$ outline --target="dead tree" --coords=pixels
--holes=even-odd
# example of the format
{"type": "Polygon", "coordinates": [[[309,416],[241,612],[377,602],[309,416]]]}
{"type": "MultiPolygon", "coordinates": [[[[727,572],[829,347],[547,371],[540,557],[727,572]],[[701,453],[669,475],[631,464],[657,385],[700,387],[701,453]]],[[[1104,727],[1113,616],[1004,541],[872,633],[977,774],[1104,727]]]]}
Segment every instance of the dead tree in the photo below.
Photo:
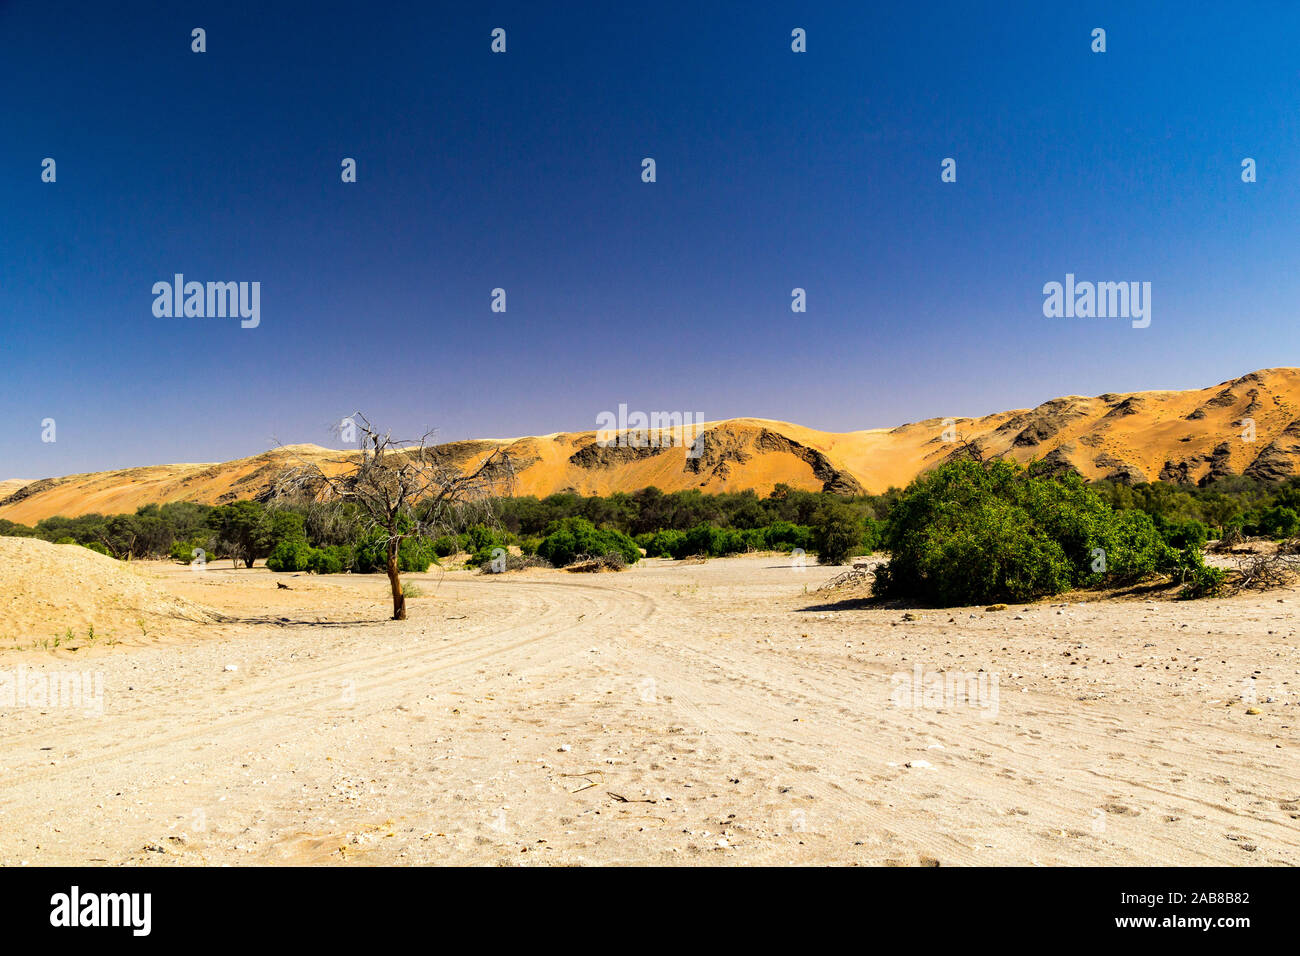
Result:
{"type": "Polygon", "coordinates": [[[435,536],[471,516],[490,517],[492,499],[512,492],[514,475],[510,456],[500,448],[469,468],[460,468],[450,455],[431,444],[432,430],[415,440],[395,440],[388,431],[382,433],[359,412],[350,417],[359,435],[360,454],[318,463],[306,463],[282,472],[274,484],[273,497],[280,500],[296,500],[336,509],[342,504],[355,504],[361,532],[381,535],[386,551],[386,568],[392,595],[394,621],[407,618],[399,561],[401,542],[406,538],[435,536]]]}
{"type": "Polygon", "coordinates": [[[960,446],[956,451],[952,457],[954,458],[963,455],[981,465],[985,465],[984,450],[978,445],[978,439],[974,440],[967,439],[964,433],[958,433],[956,439],[960,446]]]}
{"type": "Polygon", "coordinates": [[[1291,555],[1279,554],[1255,554],[1236,557],[1237,580],[1233,583],[1238,590],[1269,590],[1288,586],[1294,580],[1300,560],[1291,555]]]}

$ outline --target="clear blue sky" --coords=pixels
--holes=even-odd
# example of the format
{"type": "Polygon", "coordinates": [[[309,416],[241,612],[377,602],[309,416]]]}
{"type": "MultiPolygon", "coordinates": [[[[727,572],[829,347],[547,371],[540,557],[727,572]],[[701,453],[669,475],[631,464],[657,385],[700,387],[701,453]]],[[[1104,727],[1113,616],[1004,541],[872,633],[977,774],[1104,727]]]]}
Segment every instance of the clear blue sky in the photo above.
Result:
{"type": "Polygon", "coordinates": [[[244,456],[278,441],[331,443],[327,425],[357,408],[404,434],[435,426],[444,440],[592,429],[603,409],[700,411],[707,419],[760,415],[838,431],[1033,405],[1059,394],[1205,386],[1259,367],[1296,364],[1300,215],[1300,13],[1294,3],[729,3],[577,4],[75,3],[0,0],[0,478],[244,456]],[[1152,326],[1137,331],[1122,319],[1044,319],[1042,286],[1070,272],[1082,279],[1152,282],[1152,326]],[[152,284],[180,272],[190,279],[261,282],[261,327],[247,331],[232,319],[154,318],[152,284]],[[358,159],[358,183],[340,183],[342,157],[358,159]],[[790,290],[807,289],[808,313],[791,314],[790,290]],[[489,52],[492,28],[507,29],[507,54],[489,52]],[[958,182],[940,183],[940,161],[957,158],[958,182]],[[207,29],[207,53],[190,53],[192,27],[207,29]],[[1241,183],[1240,161],[1256,158],[1259,182],[1241,183]],[[508,312],[489,311],[492,288],[507,289],[508,312]],[[807,29],[808,53],[790,51],[792,28],[807,29]],[[1090,52],[1092,28],[1107,29],[1107,53],[1090,52]],[[644,156],[657,159],[657,183],[640,182],[644,156]],[[40,442],[42,418],[57,420],[57,443],[40,442]],[[41,183],[42,158],[57,160],[57,183],[41,183]]]}

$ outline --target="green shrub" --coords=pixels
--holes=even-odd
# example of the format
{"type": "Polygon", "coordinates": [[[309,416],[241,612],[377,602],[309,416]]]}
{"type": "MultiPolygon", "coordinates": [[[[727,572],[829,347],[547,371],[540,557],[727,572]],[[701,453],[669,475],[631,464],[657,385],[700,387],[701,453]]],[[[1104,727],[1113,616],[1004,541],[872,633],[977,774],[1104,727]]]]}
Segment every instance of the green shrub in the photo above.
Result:
{"type": "Polygon", "coordinates": [[[691,528],[686,532],[678,550],[674,557],[680,558],[699,555],[704,556],[715,556],[721,553],[722,542],[720,529],[710,524],[702,523],[691,528]]]}
{"type": "Polygon", "coordinates": [[[1173,520],[1160,516],[1155,516],[1155,526],[1168,545],[1175,550],[1181,551],[1189,547],[1203,549],[1211,535],[1210,530],[1205,524],[1195,519],[1183,520],[1173,520]]]}
{"type": "MultiPolygon", "coordinates": [[[[557,528],[547,535],[538,547],[537,554],[558,567],[571,563],[578,552],[577,538],[570,528],[557,528]]],[[[566,521],[580,521],[585,519],[566,519],[566,521]]]]}
{"type": "Polygon", "coordinates": [[[404,537],[398,548],[398,569],[404,571],[413,571],[423,575],[438,556],[433,550],[433,542],[425,537],[404,537]]]}
{"type": "Polygon", "coordinates": [[[743,531],[732,528],[722,528],[714,539],[714,550],[711,552],[712,556],[725,556],[744,552],[748,550],[743,531]]]}
{"type": "MultiPolygon", "coordinates": [[[[399,571],[424,573],[437,558],[432,539],[414,536],[401,538],[398,551],[399,571]]],[[[376,531],[356,546],[352,566],[356,573],[385,573],[387,566],[387,539],[383,532],[376,531]]]]}
{"type": "Polygon", "coordinates": [[[798,548],[809,549],[811,545],[811,529],[806,526],[798,525],[785,521],[775,521],[764,530],[765,539],[768,548],[772,550],[788,552],[798,548]]]}
{"type": "Polygon", "coordinates": [[[883,524],[870,515],[863,515],[862,520],[862,534],[855,554],[870,554],[879,549],[882,538],[883,524]]]}
{"type": "Polygon", "coordinates": [[[1157,529],[1150,515],[1139,511],[1109,513],[1095,530],[1095,537],[1084,546],[1090,549],[1087,571],[1079,576],[1073,586],[1130,585],[1176,569],[1178,565],[1178,552],[1171,548],[1157,529]]]}
{"type": "Polygon", "coordinates": [[[351,567],[353,558],[352,548],[345,545],[337,545],[316,549],[311,549],[307,564],[307,570],[317,574],[334,574],[341,573],[351,567]]]}
{"type": "Polygon", "coordinates": [[[624,533],[609,529],[599,529],[585,518],[567,518],[548,526],[545,539],[537,546],[536,554],[557,567],[562,567],[572,563],[580,555],[598,558],[610,553],[620,553],[627,563],[634,563],[640,559],[641,553],[635,542],[624,533]]]}
{"type": "Polygon", "coordinates": [[[266,560],[266,565],[269,570],[277,572],[299,572],[308,570],[314,550],[303,540],[290,539],[282,541],[274,548],[266,560]]]}
{"type": "Polygon", "coordinates": [[[645,549],[648,557],[678,558],[686,535],[682,531],[669,529],[651,533],[641,536],[649,539],[642,545],[645,549]]]}
{"type": "Polygon", "coordinates": [[[473,554],[488,548],[504,546],[504,540],[496,530],[482,525],[474,525],[465,533],[470,545],[465,549],[473,554]]]}
{"type": "Polygon", "coordinates": [[[820,508],[814,517],[810,542],[813,550],[817,551],[819,564],[843,565],[850,557],[861,549],[864,531],[862,519],[857,511],[843,503],[827,503],[820,508]]]}
{"type": "Polygon", "coordinates": [[[202,550],[208,558],[214,557],[209,551],[209,542],[205,540],[176,541],[170,549],[169,556],[173,560],[186,565],[191,564],[195,559],[194,551],[202,550]]]}
{"type": "Polygon", "coordinates": [[[399,569],[404,572],[414,572],[421,573],[426,572],[436,559],[431,540],[426,538],[410,537],[402,539],[399,549],[399,569]]]}
{"type": "MultiPolygon", "coordinates": [[[[467,566],[480,567],[491,562],[498,551],[509,553],[508,543],[511,535],[480,525],[471,527],[467,535],[471,555],[466,561],[467,566]]],[[[534,553],[537,545],[541,539],[536,539],[533,545],[534,553]]]]}
{"type": "Polygon", "coordinates": [[[341,573],[351,567],[353,555],[352,548],[345,545],[322,548],[313,548],[304,541],[291,539],[280,542],[267,558],[267,569],[278,572],[299,572],[308,571],[319,574],[330,574],[341,573]]]}
{"type": "Polygon", "coordinates": [[[1201,552],[1196,547],[1187,547],[1179,557],[1179,571],[1183,584],[1179,594],[1179,598],[1190,599],[1220,596],[1224,590],[1226,572],[1222,569],[1211,567],[1204,564],[1201,552]]]}
{"type": "Polygon", "coordinates": [[[491,545],[482,548],[470,556],[466,561],[466,566],[473,567],[481,567],[486,564],[490,564],[495,557],[502,554],[508,554],[508,550],[502,545],[491,545]]]}
{"type": "Polygon", "coordinates": [[[948,606],[1027,600],[1075,588],[1129,583],[1176,568],[1178,555],[1165,543],[1146,512],[1115,512],[1075,474],[1052,478],[1004,461],[981,463],[967,460],[947,464],[911,482],[891,512],[882,530],[881,543],[890,561],[876,572],[875,591],[879,596],[906,597],[948,606]]]}
{"type": "Polygon", "coordinates": [[[1300,531],[1300,515],[1290,507],[1275,506],[1266,510],[1260,518],[1258,524],[1258,533],[1279,540],[1296,536],[1300,531]]]}
{"type": "Polygon", "coordinates": [[[302,514],[287,510],[273,510],[268,512],[268,529],[266,533],[266,540],[272,550],[281,543],[287,541],[307,543],[307,537],[305,529],[305,519],[302,514]]]}

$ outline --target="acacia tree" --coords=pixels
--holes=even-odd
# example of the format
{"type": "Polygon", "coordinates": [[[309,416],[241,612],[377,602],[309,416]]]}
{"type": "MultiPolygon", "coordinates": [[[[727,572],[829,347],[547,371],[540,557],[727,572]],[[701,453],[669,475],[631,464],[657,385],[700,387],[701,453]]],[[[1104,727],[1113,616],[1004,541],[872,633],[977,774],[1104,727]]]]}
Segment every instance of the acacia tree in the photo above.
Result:
{"type": "Polygon", "coordinates": [[[224,548],[229,552],[236,568],[241,560],[251,569],[256,559],[267,554],[271,519],[261,502],[250,500],[242,500],[223,506],[215,511],[215,516],[219,537],[224,548]]]}
{"type": "Polygon", "coordinates": [[[514,475],[510,456],[501,448],[467,468],[460,467],[454,455],[432,443],[432,430],[415,440],[396,440],[389,431],[381,432],[359,412],[348,419],[359,435],[360,454],[303,465],[283,471],[274,485],[273,498],[302,501],[340,513],[339,505],[350,504],[360,532],[379,536],[385,547],[387,573],[391,587],[394,621],[407,619],[405,599],[400,579],[399,549],[404,538],[435,536],[470,518],[491,518],[491,499],[512,492],[514,475]]]}

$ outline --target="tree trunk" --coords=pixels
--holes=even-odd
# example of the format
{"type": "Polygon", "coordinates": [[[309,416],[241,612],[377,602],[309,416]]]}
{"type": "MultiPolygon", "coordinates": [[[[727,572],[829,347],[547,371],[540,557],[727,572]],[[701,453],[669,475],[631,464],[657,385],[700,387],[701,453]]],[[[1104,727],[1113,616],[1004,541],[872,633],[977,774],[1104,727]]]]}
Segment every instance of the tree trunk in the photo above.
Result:
{"type": "Polygon", "coordinates": [[[395,537],[388,542],[387,561],[387,572],[391,587],[393,603],[393,620],[403,620],[407,619],[404,595],[402,591],[398,561],[398,550],[399,542],[395,537]]]}

